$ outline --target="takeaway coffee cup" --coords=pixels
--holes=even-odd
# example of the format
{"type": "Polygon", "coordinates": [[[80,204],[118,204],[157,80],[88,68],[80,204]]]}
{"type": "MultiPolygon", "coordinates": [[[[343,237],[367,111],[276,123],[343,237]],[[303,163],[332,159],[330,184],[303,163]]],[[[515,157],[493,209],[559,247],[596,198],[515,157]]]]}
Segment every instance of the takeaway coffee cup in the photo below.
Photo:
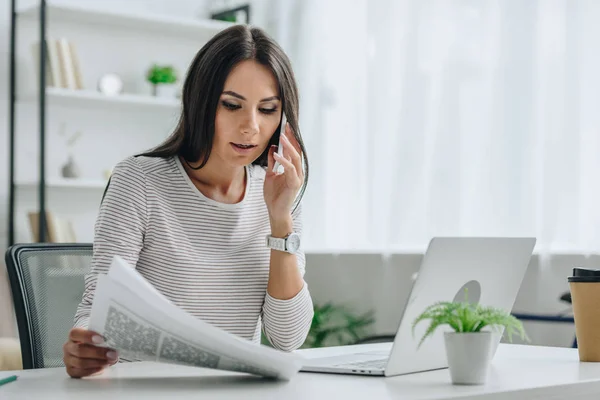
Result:
{"type": "Polygon", "coordinates": [[[587,269],[583,268],[573,268],[573,276],[568,278],[571,292],[577,341],[580,361],[587,362],[600,362],[600,270],[587,269]]]}

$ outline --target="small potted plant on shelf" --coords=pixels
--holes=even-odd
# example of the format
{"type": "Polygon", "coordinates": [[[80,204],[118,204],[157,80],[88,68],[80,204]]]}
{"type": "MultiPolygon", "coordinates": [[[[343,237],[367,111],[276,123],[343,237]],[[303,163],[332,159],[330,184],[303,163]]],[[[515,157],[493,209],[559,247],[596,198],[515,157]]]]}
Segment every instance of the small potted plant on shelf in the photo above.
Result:
{"type": "Polygon", "coordinates": [[[155,64],[147,71],[147,79],[152,85],[152,95],[160,97],[167,97],[174,98],[176,91],[177,74],[174,67],[167,65],[162,66],[155,64]]]}
{"type": "Polygon", "coordinates": [[[503,330],[508,336],[509,341],[512,342],[512,335],[518,333],[523,340],[529,341],[521,322],[509,313],[501,309],[474,304],[468,302],[467,294],[465,294],[465,300],[461,302],[438,302],[428,307],[414,320],[412,328],[414,333],[415,327],[422,321],[430,319],[430,323],[419,343],[419,346],[441,326],[447,325],[452,329],[444,333],[445,348],[451,379],[454,384],[474,385],[484,384],[487,378],[490,363],[495,349],[494,342],[503,330]]]}

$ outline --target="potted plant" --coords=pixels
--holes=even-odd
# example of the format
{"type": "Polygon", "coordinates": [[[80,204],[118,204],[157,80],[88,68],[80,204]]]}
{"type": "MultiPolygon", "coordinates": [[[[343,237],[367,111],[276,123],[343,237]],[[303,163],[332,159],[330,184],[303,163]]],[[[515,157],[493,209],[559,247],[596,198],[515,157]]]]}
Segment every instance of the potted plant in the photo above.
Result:
{"type": "Polygon", "coordinates": [[[167,65],[163,66],[155,64],[147,71],[147,80],[152,84],[153,94],[154,96],[165,97],[175,97],[176,84],[178,77],[174,67],[167,65]]]}
{"type": "MultiPolygon", "coordinates": [[[[326,303],[322,305],[314,304],[314,314],[310,329],[302,348],[313,348],[350,345],[365,337],[374,321],[373,312],[370,311],[363,314],[356,313],[342,305],[337,305],[330,303],[326,303]]],[[[262,344],[271,345],[263,333],[262,340],[262,344]]]]}
{"type": "Polygon", "coordinates": [[[523,340],[529,340],[521,322],[509,313],[501,309],[469,303],[466,294],[463,302],[438,302],[428,307],[414,320],[412,328],[414,333],[415,327],[422,321],[430,319],[430,323],[419,343],[419,347],[439,326],[447,325],[452,329],[444,333],[445,348],[451,379],[454,384],[476,385],[485,383],[494,349],[493,344],[503,330],[508,336],[508,340],[512,343],[512,335],[517,332],[523,340]]]}
{"type": "Polygon", "coordinates": [[[302,347],[305,348],[315,348],[333,346],[351,345],[366,335],[370,327],[374,322],[373,312],[369,311],[362,314],[358,314],[347,307],[343,305],[337,305],[330,303],[326,303],[322,305],[315,305],[313,319],[309,333],[305,342],[302,347]]]}

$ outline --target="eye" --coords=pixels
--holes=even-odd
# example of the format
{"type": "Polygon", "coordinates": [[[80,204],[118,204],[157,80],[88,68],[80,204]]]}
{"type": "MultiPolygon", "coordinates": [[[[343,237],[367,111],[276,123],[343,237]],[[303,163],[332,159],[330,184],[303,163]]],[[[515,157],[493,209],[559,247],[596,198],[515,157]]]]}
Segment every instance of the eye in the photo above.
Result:
{"type": "Polygon", "coordinates": [[[240,108],[241,108],[241,106],[227,102],[228,101],[222,101],[222,105],[226,108],[230,110],[236,110],[240,108]]]}
{"type": "Polygon", "coordinates": [[[277,111],[277,108],[260,108],[259,110],[264,113],[267,114],[271,114],[277,111]]]}

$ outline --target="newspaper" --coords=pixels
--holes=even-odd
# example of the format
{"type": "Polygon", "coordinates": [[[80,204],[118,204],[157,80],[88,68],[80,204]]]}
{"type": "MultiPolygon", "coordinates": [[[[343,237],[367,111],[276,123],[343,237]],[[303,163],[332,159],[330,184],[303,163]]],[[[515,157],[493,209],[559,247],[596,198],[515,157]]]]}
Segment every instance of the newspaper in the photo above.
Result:
{"type": "Polygon", "coordinates": [[[106,340],[105,346],[116,349],[121,357],[131,360],[151,361],[186,365],[246,373],[277,379],[290,380],[301,368],[303,359],[299,354],[280,351],[267,346],[256,344],[229,333],[197,318],[176,306],[150,284],[130,265],[120,257],[115,256],[107,275],[99,275],[90,317],[89,329],[101,334],[106,340]]]}

